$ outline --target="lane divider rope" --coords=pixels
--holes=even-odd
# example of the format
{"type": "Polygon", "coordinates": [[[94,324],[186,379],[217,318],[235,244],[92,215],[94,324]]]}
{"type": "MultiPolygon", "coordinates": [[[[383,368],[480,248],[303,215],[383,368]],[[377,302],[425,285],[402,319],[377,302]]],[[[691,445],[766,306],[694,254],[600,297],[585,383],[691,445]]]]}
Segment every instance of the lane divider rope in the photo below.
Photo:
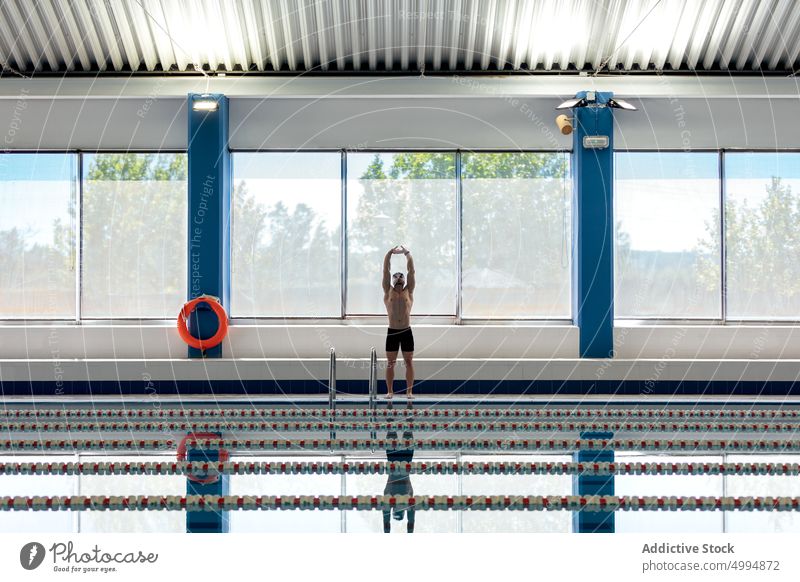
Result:
{"type": "Polygon", "coordinates": [[[592,431],[631,432],[732,432],[791,433],[800,431],[800,424],[786,423],[736,423],[723,421],[705,422],[666,422],[662,421],[642,422],[521,422],[498,419],[490,422],[467,420],[455,420],[448,422],[401,420],[396,422],[342,421],[313,422],[307,421],[189,421],[147,422],[123,419],[108,421],[78,421],[0,422],[0,429],[13,433],[38,432],[177,432],[197,431],[216,432],[222,431],[251,432],[276,431],[280,432],[321,431],[364,431],[413,430],[425,432],[576,432],[592,431]]]}
{"type": "MultiPolygon", "coordinates": [[[[374,414],[379,418],[462,418],[469,419],[502,418],[586,419],[599,418],[624,419],[634,418],[655,419],[769,419],[800,420],[800,410],[780,408],[759,410],[747,409],[721,410],[671,408],[665,409],[555,408],[520,408],[448,409],[427,408],[423,409],[377,409],[374,414]]],[[[217,418],[223,417],[255,419],[296,418],[317,420],[329,418],[348,419],[371,419],[371,412],[367,409],[339,409],[334,410],[314,408],[254,408],[183,408],[177,409],[129,408],[125,409],[111,408],[84,409],[76,408],[50,409],[46,408],[20,409],[7,408],[0,411],[0,418],[18,419],[39,418],[217,418]]]]}
{"type": "Polygon", "coordinates": [[[344,474],[413,475],[574,475],[597,476],[622,475],[699,475],[800,476],[800,463],[752,463],[748,462],[726,463],[680,463],[662,462],[640,463],[512,462],[437,462],[423,461],[407,463],[362,461],[328,462],[297,461],[293,462],[228,462],[132,461],[97,462],[22,462],[0,463],[0,475],[220,475],[340,475],[344,474]]]}
{"type": "MultiPolygon", "coordinates": [[[[575,451],[579,450],[654,451],[688,452],[705,451],[740,452],[800,452],[800,440],[792,439],[787,440],[735,439],[724,440],[706,439],[538,439],[492,439],[484,438],[462,439],[342,439],[220,439],[198,438],[186,443],[189,448],[210,449],[276,451],[296,450],[333,451],[361,451],[409,449],[422,450],[575,451]]],[[[107,450],[120,450],[133,451],[174,450],[177,444],[170,439],[131,439],[127,440],[105,439],[45,439],[36,440],[0,440],[0,452],[107,450]]]]}
{"type": "Polygon", "coordinates": [[[647,497],[625,496],[443,496],[388,496],[384,495],[364,496],[179,496],[132,496],[92,496],[44,497],[0,496],[0,511],[111,510],[223,511],[236,510],[388,510],[395,508],[422,510],[460,510],[589,511],[594,512],[641,511],[800,511],[800,497],[647,497]]]}

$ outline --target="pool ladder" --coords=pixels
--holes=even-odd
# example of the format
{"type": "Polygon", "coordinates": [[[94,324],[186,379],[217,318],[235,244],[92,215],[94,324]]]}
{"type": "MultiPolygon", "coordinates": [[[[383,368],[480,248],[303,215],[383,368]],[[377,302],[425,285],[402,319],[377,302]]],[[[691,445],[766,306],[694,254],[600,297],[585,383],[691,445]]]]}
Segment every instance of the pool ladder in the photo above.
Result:
{"type": "MultiPolygon", "coordinates": [[[[373,423],[376,419],[377,403],[377,389],[378,385],[377,374],[377,353],[375,348],[373,347],[370,354],[370,368],[368,388],[369,390],[369,413],[370,419],[373,423]]],[[[329,386],[328,390],[330,418],[332,423],[335,419],[336,403],[337,390],[336,389],[336,367],[337,363],[335,349],[333,346],[330,350],[329,369],[329,386]]],[[[373,440],[377,438],[376,430],[372,430],[369,437],[373,440]]],[[[335,430],[330,430],[330,438],[335,440],[336,436],[335,430]]]]}

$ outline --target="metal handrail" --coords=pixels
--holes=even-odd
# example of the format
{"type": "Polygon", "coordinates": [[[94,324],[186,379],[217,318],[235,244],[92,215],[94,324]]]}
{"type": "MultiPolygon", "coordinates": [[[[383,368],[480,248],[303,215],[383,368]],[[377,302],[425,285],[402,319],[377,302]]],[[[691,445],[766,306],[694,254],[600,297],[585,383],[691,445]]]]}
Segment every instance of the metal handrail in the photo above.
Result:
{"type": "MultiPolygon", "coordinates": [[[[336,359],[335,348],[331,347],[330,351],[329,372],[329,383],[328,387],[329,403],[329,409],[331,413],[334,413],[336,409],[336,366],[337,362],[336,359]]],[[[330,430],[330,438],[335,440],[336,436],[335,430],[330,430]]],[[[332,414],[331,418],[333,418],[332,414]]]]}
{"type": "Polygon", "coordinates": [[[329,411],[336,411],[336,397],[337,393],[336,388],[336,367],[337,363],[336,358],[335,347],[330,349],[329,374],[329,382],[328,386],[329,398],[329,411]]]}
{"type": "MultiPolygon", "coordinates": [[[[369,403],[370,419],[374,422],[376,418],[377,402],[377,356],[376,349],[372,346],[370,357],[369,393],[369,403]]],[[[374,429],[371,432],[371,439],[374,440],[377,438],[377,434],[374,429]]],[[[372,448],[372,452],[374,453],[374,448],[372,448]]]]}

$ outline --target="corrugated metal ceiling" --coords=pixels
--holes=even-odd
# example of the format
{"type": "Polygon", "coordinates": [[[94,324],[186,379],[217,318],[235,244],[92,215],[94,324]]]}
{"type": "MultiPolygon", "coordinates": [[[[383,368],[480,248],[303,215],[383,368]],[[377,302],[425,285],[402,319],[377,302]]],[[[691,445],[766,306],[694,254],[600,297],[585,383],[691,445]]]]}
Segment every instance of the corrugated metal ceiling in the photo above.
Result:
{"type": "Polygon", "coordinates": [[[1,0],[0,5],[0,59],[6,73],[66,72],[191,71],[201,68],[212,71],[433,72],[682,70],[687,71],[795,71],[800,53],[800,2],[793,0],[235,0],[1,0]]]}

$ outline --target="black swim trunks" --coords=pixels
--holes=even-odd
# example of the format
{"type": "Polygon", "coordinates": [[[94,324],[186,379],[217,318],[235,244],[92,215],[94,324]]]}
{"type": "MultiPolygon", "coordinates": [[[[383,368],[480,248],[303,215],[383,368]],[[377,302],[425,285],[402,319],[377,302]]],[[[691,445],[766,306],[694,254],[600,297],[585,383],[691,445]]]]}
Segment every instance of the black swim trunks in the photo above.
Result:
{"type": "Polygon", "coordinates": [[[414,338],[410,327],[402,329],[398,329],[388,328],[385,350],[387,352],[397,352],[401,348],[404,353],[413,352],[414,350],[414,338]]]}

